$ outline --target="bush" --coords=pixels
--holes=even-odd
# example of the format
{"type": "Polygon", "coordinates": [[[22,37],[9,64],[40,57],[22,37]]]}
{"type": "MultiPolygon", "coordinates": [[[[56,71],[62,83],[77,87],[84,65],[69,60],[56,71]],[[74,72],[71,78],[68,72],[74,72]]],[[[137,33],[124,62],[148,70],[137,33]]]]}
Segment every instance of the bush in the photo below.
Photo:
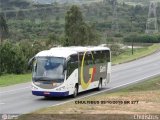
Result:
{"type": "Polygon", "coordinates": [[[32,45],[31,43],[26,42],[22,42],[18,44],[14,44],[10,42],[5,42],[5,43],[1,45],[0,49],[0,53],[1,59],[0,57],[1,62],[0,67],[1,68],[0,71],[0,76],[3,72],[3,74],[8,73],[21,74],[27,72],[28,72],[28,71],[27,67],[28,68],[27,64],[30,58],[34,56],[35,54],[44,49],[44,48],[41,44],[37,42],[32,45]]]}
{"type": "Polygon", "coordinates": [[[116,56],[122,53],[123,51],[120,47],[120,45],[116,44],[112,44],[110,47],[112,55],[112,56],[116,56]]]}
{"type": "Polygon", "coordinates": [[[132,42],[133,41],[137,43],[159,43],[160,41],[160,35],[149,35],[143,34],[145,35],[139,35],[134,34],[130,35],[124,38],[124,42],[132,42]]]}
{"type": "Polygon", "coordinates": [[[121,33],[117,33],[113,36],[116,37],[123,37],[123,35],[121,33]]]}
{"type": "Polygon", "coordinates": [[[14,73],[19,74],[24,72],[25,70],[25,57],[21,49],[18,45],[12,45],[11,43],[8,42],[4,43],[1,47],[1,54],[0,52],[1,60],[1,66],[0,64],[1,69],[1,73],[14,73]]]}

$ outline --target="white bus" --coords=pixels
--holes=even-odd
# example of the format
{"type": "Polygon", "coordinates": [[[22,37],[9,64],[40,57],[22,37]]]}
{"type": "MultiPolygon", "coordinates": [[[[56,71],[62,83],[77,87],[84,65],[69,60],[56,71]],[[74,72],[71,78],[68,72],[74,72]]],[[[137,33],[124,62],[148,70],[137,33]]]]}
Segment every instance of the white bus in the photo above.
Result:
{"type": "Polygon", "coordinates": [[[91,46],[93,47],[62,47],[52,48],[52,49],[39,52],[35,57],[30,60],[30,64],[31,62],[33,67],[32,88],[32,94],[38,96],[52,97],[53,96],[67,96],[71,95],[75,98],[79,92],[81,92],[92,89],[96,88],[100,90],[103,86],[106,86],[108,82],[109,84],[111,72],[111,58],[110,49],[106,47],[95,47],[91,46]]]}

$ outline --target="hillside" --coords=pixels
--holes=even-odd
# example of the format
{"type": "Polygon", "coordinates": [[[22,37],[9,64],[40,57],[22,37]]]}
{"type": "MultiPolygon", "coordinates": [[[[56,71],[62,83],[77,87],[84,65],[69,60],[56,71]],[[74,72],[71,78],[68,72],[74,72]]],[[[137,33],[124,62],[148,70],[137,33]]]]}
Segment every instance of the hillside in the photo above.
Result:
{"type": "MultiPolygon", "coordinates": [[[[65,24],[65,18],[66,12],[71,6],[71,4],[59,4],[55,3],[51,4],[36,4],[31,0],[2,0],[3,6],[2,8],[8,23],[10,34],[9,40],[14,41],[28,40],[32,41],[39,40],[47,40],[53,37],[51,37],[54,33],[58,36],[63,40],[65,24]]],[[[81,2],[88,1],[93,3],[87,4],[80,4],[79,6],[83,15],[83,17],[87,23],[91,26],[96,28],[97,31],[100,36],[100,38],[103,43],[107,41],[112,41],[111,37],[112,37],[112,32],[111,30],[113,22],[113,11],[112,4],[110,0],[105,0],[102,2],[92,2],[95,1],[102,1],[100,0],[81,0],[81,2]],[[107,34],[107,38],[109,39],[106,39],[106,33],[107,34]]],[[[127,34],[125,33],[130,33],[131,31],[131,18],[133,18],[132,21],[132,32],[134,32],[142,34],[145,32],[146,27],[146,23],[148,15],[148,6],[136,6],[134,7],[127,4],[118,4],[117,11],[118,20],[117,20],[120,32],[120,38],[115,38],[115,40],[121,40],[124,35],[124,38],[127,34]]],[[[157,17],[160,16],[160,8],[158,4],[157,11],[157,17]]],[[[160,24],[160,22],[159,17],[158,18],[158,24],[160,24]]],[[[137,3],[144,2],[141,0],[137,3]]],[[[129,1],[131,0],[124,0],[125,2],[129,1]]],[[[46,0],[40,0],[43,2],[46,0]]],[[[65,0],[61,0],[61,2],[63,1],[67,1],[65,0]]],[[[133,0],[131,1],[136,2],[137,1],[133,0]]],[[[68,2],[71,1],[72,0],[68,0],[68,2]]],[[[53,0],[48,0],[51,1],[55,1],[53,0]]],[[[148,1],[150,0],[145,0],[148,1]]]]}
{"type": "MultiPolygon", "coordinates": [[[[3,25],[6,29],[3,33],[6,33],[3,35],[4,47],[5,51],[9,51],[8,48],[12,51],[13,50],[15,52],[7,52],[3,54],[10,58],[13,55],[9,53],[17,53],[17,59],[20,59],[20,55],[22,56],[20,62],[14,61],[15,65],[18,67],[22,60],[24,67],[24,71],[16,67],[14,67],[18,69],[10,69],[10,63],[13,63],[13,61],[9,63],[6,62],[6,66],[8,66],[3,69],[9,73],[22,73],[27,71],[25,64],[33,55],[42,50],[50,48],[54,45],[62,45],[66,46],[72,43],[79,45],[95,45],[106,44],[109,46],[114,45],[111,47],[112,51],[112,55],[116,56],[124,52],[124,50],[120,50],[121,46],[119,44],[132,41],[137,42],[150,42],[156,43],[160,41],[160,36],[159,34],[151,36],[144,34],[145,33],[147,17],[148,17],[148,6],[136,6],[134,7],[127,4],[117,4],[117,19],[113,18],[113,15],[115,15],[113,8],[113,2],[109,0],[105,0],[102,2],[93,2],[89,4],[80,4],[77,6],[70,4],[56,4],[58,3],[50,4],[34,4],[29,0],[2,0],[2,5],[1,9],[3,25]],[[67,23],[76,27],[68,30],[70,32],[74,35],[73,42],[68,42],[67,31],[68,28],[67,23]],[[119,31],[114,30],[112,29],[115,24],[119,26],[119,31]],[[73,12],[75,18],[71,18],[70,20],[67,20],[73,12]],[[77,17],[77,12],[74,12],[74,8],[80,14],[77,17]],[[73,20],[83,20],[80,22],[72,21],[73,20]],[[73,33],[74,32],[80,33],[78,35],[73,33]],[[74,22],[78,24],[75,26],[74,22]],[[80,35],[83,37],[79,37],[80,35]],[[77,39],[81,38],[81,40],[77,39]],[[76,29],[79,28],[79,30],[76,29]]],[[[160,8],[158,4],[157,11],[157,15],[160,16],[160,8]]],[[[158,26],[160,23],[160,19],[158,18],[158,26]]],[[[4,57],[5,62],[7,58],[4,57]]]]}
{"type": "MultiPolygon", "coordinates": [[[[58,4],[44,5],[33,5],[33,3],[28,0],[20,0],[22,1],[16,0],[2,0],[3,2],[3,8],[2,8],[5,13],[6,18],[9,26],[10,32],[10,39],[13,41],[30,40],[32,41],[36,39],[48,39],[49,35],[55,33],[59,36],[63,36],[64,30],[65,17],[66,11],[70,8],[71,4],[62,4],[56,5],[58,4]]],[[[89,25],[94,26],[102,38],[105,37],[106,31],[109,37],[111,33],[113,11],[112,7],[112,3],[108,0],[105,0],[107,1],[88,4],[84,4],[80,5],[80,8],[82,12],[83,16],[85,20],[89,25]]],[[[119,4],[118,7],[118,23],[122,34],[128,32],[130,32],[131,26],[130,20],[133,15],[135,19],[134,20],[132,30],[137,32],[144,33],[147,16],[148,7],[144,7],[136,6],[136,8],[127,5],[119,4]]],[[[93,0],[87,0],[90,1],[95,1],[93,0]]],[[[159,12],[157,12],[159,16],[159,12]]]]}

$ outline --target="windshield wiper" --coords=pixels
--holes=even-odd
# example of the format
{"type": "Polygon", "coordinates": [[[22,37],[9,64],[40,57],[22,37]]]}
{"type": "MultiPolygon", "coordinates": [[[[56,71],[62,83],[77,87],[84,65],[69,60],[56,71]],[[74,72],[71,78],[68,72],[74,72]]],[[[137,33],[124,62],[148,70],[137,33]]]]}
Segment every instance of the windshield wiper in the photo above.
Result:
{"type": "Polygon", "coordinates": [[[34,80],[53,80],[53,78],[45,77],[42,76],[38,77],[33,77],[34,80]]]}

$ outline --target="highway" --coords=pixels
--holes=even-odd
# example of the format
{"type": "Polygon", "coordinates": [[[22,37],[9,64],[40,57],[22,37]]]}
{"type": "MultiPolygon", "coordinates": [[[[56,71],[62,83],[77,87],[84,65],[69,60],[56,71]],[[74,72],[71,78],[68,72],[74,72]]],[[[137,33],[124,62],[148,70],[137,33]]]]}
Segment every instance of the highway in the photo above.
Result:
{"type": "Polygon", "coordinates": [[[129,85],[134,84],[138,82],[146,80],[151,77],[155,76],[160,75],[160,51],[156,53],[151,55],[132,62],[122,64],[113,66],[112,69],[112,74],[111,81],[107,86],[107,87],[102,89],[100,92],[94,91],[96,90],[87,92],[81,94],[75,99],[69,97],[61,99],[60,98],[48,99],[43,98],[45,97],[40,97],[34,96],[31,94],[30,83],[26,83],[2,88],[0,88],[0,114],[5,114],[3,113],[10,114],[14,114],[12,113],[19,114],[23,114],[35,111],[36,110],[47,107],[61,104],[81,98],[86,97],[97,94],[101,92],[106,91],[106,95],[109,91],[115,90],[114,92],[118,91],[119,88],[128,86],[129,85]]]}

